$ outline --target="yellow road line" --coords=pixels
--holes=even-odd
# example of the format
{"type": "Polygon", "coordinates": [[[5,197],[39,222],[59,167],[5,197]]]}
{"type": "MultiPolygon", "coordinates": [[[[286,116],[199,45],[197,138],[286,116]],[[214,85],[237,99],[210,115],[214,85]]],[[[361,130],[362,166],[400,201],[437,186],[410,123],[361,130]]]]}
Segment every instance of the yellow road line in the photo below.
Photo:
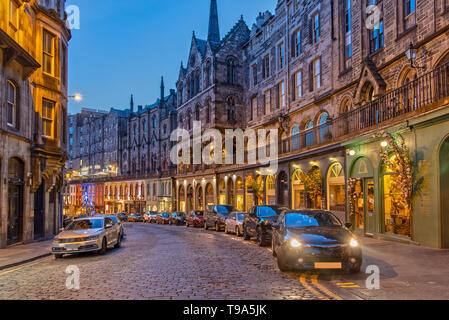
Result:
{"type": "Polygon", "coordinates": [[[24,265],[20,267],[10,270],[0,273],[0,277],[1,276],[20,270],[23,269],[27,267],[33,266],[40,263],[48,260],[52,258],[50,257],[45,259],[44,259],[33,263],[24,265]]]}
{"type": "Polygon", "coordinates": [[[301,284],[310,292],[318,297],[323,300],[328,300],[330,299],[326,297],[316,290],[311,286],[307,283],[307,277],[309,274],[310,273],[301,274],[300,279],[301,284]]]}
{"type": "Polygon", "coordinates": [[[353,285],[356,283],[350,282],[348,283],[337,283],[338,286],[349,285],[353,285]]]}
{"type": "Polygon", "coordinates": [[[329,296],[330,296],[337,300],[343,300],[343,298],[332,292],[325,287],[319,283],[318,279],[319,275],[318,274],[314,274],[311,278],[312,278],[312,284],[314,284],[320,290],[329,296]]]}
{"type": "Polygon", "coordinates": [[[360,288],[360,286],[356,285],[349,285],[345,286],[339,286],[342,288],[360,288]]]}

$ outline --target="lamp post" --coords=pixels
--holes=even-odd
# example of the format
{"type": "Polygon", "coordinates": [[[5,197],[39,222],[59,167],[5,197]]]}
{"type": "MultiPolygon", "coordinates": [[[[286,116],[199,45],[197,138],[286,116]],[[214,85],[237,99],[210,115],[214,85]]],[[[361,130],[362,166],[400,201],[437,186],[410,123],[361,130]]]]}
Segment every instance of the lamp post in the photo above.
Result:
{"type": "Polygon", "coordinates": [[[418,66],[414,64],[414,63],[416,59],[418,48],[415,47],[411,41],[408,49],[407,49],[405,53],[407,58],[410,62],[411,63],[410,66],[415,69],[421,69],[425,70],[426,68],[426,66],[418,66]]]}

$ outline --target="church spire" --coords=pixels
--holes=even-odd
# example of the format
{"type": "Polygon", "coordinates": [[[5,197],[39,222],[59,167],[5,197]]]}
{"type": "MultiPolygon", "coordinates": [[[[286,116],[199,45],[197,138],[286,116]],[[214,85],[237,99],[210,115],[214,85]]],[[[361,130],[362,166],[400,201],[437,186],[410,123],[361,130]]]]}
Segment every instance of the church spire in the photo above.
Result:
{"type": "Polygon", "coordinates": [[[164,79],[162,75],[161,80],[161,88],[160,86],[161,92],[161,104],[163,104],[165,99],[165,90],[164,79]]]}
{"type": "Polygon", "coordinates": [[[220,42],[220,37],[219,26],[218,17],[217,0],[211,0],[210,13],[209,27],[208,36],[208,41],[215,42],[220,42]]]}
{"type": "Polygon", "coordinates": [[[130,103],[131,115],[134,111],[134,103],[133,94],[131,94],[131,98],[130,103]]]}

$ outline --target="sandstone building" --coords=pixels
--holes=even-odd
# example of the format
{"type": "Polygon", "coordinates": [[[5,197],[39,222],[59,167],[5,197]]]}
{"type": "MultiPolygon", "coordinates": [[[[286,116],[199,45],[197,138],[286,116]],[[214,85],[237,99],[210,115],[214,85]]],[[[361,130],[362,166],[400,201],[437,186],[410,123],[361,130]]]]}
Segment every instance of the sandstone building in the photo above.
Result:
{"type": "Polygon", "coordinates": [[[0,176],[0,248],[20,243],[25,243],[48,238],[59,232],[61,223],[60,196],[63,180],[62,170],[67,158],[66,148],[67,100],[67,49],[71,34],[66,26],[65,1],[39,1],[1,0],[0,5],[0,176]]]}

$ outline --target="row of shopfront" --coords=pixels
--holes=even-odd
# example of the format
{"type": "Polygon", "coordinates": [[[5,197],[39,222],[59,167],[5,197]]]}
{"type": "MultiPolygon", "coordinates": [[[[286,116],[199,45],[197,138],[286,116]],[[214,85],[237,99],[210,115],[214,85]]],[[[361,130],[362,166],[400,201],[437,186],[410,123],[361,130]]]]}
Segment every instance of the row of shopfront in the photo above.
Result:
{"type": "Polygon", "coordinates": [[[172,177],[160,180],[138,180],[103,182],[79,183],[74,182],[70,184],[65,188],[64,199],[64,216],[70,216],[121,213],[133,214],[134,213],[142,214],[146,212],[172,212],[174,206],[173,202],[172,177]]]}
{"type": "Polygon", "coordinates": [[[200,176],[184,176],[176,178],[177,211],[204,210],[205,205],[213,204],[234,205],[238,210],[247,211],[254,205],[276,204],[286,206],[293,209],[320,209],[331,210],[344,222],[350,222],[357,234],[385,238],[432,247],[443,248],[449,247],[449,114],[443,108],[430,114],[413,119],[406,123],[389,128],[384,131],[373,131],[364,135],[340,143],[288,158],[280,159],[278,171],[272,175],[264,176],[260,175],[260,168],[250,168],[200,176]]]}
{"type": "Polygon", "coordinates": [[[66,194],[71,201],[64,201],[66,213],[84,214],[121,212],[132,213],[204,210],[207,204],[234,205],[238,210],[247,211],[254,205],[274,204],[287,206],[293,209],[320,209],[331,210],[344,222],[352,223],[355,233],[387,238],[439,248],[449,248],[449,114],[442,108],[383,131],[374,131],[355,138],[284,158],[280,158],[278,171],[268,176],[261,175],[258,167],[218,171],[209,173],[185,175],[158,180],[123,181],[72,185],[74,194],[66,194]]]}

